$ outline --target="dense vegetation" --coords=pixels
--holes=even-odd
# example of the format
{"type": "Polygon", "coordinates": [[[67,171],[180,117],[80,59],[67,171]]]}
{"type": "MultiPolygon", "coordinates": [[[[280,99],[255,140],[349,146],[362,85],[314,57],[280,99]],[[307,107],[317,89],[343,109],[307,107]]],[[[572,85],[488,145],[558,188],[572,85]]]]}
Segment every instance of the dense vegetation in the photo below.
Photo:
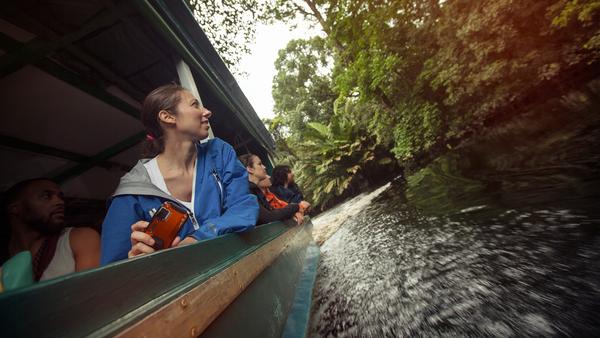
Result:
{"type": "Polygon", "coordinates": [[[279,146],[280,160],[292,163],[297,170],[300,183],[316,203],[326,201],[360,185],[366,179],[395,166],[416,167],[491,125],[495,120],[519,113],[526,106],[556,94],[571,81],[582,81],[597,75],[600,58],[600,0],[483,0],[475,1],[453,0],[274,0],[261,9],[264,17],[282,21],[310,20],[322,30],[321,36],[292,41],[279,54],[273,86],[276,116],[269,124],[279,146]]]}
{"type": "Polygon", "coordinates": [[[254,40],[256,31],[256,22],[268,20],[270,16],[268,3],[258,0],[186,0],[188,6],[196,19],[225,63],[233,72],[238,74],[243,73],[236,67],[243,55],[249,53],[249,44],[254,40]]]}

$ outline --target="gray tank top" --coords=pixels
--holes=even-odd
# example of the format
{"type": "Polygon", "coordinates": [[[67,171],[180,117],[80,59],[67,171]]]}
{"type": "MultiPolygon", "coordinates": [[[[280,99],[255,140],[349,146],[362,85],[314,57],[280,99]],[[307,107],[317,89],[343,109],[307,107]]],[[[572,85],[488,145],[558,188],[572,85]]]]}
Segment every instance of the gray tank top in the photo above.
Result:
{"type": "Polygon", "coordinates": [[[40,281],[49,279],[75,272],[75,262],[70,244],[70,233],[72,229],[71,227],[66,227],[62,232],[58,240],[54,256],[42,275],[40,281]]]}

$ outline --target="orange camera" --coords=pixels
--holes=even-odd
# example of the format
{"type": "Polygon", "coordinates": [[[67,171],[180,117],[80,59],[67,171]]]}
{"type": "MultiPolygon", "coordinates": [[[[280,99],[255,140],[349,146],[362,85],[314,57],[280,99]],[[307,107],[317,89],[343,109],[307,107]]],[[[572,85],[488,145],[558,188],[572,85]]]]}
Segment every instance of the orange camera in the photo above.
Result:
{"type": "Polygon", "coordinates": [[[161,207],[153,216],[145,232],[154,238],[155,242],[153,247],[156,251],[170,247],[181,227],[187,219],[188,215],[187,211],[180,206],[169,202],[164,202],[161,207]]]}

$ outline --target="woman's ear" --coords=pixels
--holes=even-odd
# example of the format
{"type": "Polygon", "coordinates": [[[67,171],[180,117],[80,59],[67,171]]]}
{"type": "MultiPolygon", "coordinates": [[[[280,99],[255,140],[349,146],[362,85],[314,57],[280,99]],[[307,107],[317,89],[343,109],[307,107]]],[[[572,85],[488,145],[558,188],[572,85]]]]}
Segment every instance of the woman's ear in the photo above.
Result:
{"type": "Polygon", "coordinates": [[[161,110],[160,112],[159,110],[158,117],[159,121],[165,123],[170,124],[174,124],[176,121],[176,117],[172,114],[169,112],[165,110],[161,110]]]}

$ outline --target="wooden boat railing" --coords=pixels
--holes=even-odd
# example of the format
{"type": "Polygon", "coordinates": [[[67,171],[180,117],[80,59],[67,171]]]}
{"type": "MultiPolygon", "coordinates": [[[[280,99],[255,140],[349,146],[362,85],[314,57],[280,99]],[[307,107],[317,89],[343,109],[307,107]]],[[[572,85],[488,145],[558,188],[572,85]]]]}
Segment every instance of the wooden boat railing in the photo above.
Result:
{"type": "Polygon", "coordinates": [[[0,324],[5,337],[35,336],[39,337],[104,336],[137,337],[231,336],[243,331],[243,336],[305,336],[308,316],[306,305],[300,305],[302,313],[290,314],[290,310],[299,306],[294,304],[294,298],[304,301],[311,296],[318,254],[311,235],[311,220],[301,226],[280,222],[263,225],[245,233],[226,235],[218,238],[125,261],[117,262],[107,266],[39,283],[30,287],[0,294],[0,324]],[[285,324],[289,316],[293,317],[290,323],[285,324]],[[297,288],[304,291],[297,295],[297,288]]]}

